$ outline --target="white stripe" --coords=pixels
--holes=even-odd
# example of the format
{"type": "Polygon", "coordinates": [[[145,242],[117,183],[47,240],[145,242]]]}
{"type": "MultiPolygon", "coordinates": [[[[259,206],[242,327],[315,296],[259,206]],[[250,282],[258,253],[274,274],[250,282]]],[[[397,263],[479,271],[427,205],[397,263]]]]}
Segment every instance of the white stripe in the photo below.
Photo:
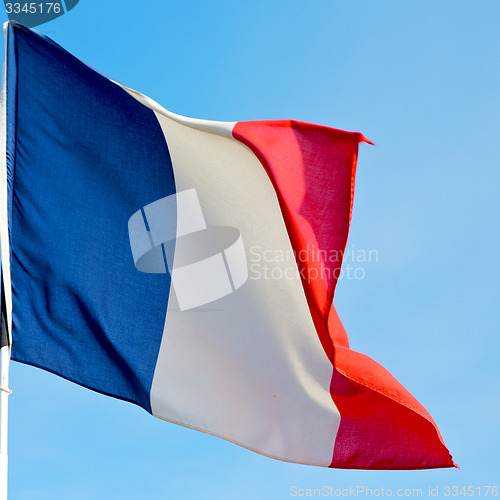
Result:
{"type": "Polygon", "coordinates": [[[276,279],[257,279],[256,268],[262,273],[264,262],[252,262],[266,250],[291,255],[292,249],[274,190],[264,169],[252,152],[229,135],[232,124],[203,123],[199,128],[152,106],[163,129],[173,162],[177,192],[195,188],[208,226],[231,226],[240,229],[250,268],[250,277],[239,289],[219,300],[195,309],[178,311],[173,286],[171,290],[163,337],[151,391],[151,400],[154,416],[216,435],[271,457],[287,461],[327,466],[331,463],[334,444],[340,421],[340,415],[330,396],[329,390],[333,369],[321,346],[310,314],[296,266],[293,262],[271,262],[276,279]]]}
{"type": "Polygon", "coordinates": [[[116,84],[122,88],[139,101],[147,106],[156,113],[171,119],[176,122],[198,130],[220,135],[227,137],[232,138],[232,131],[236,122],[224,122],[191,118],[176,114],[166,109],[152,99],[138,92],[112,80],[116,84]]]}

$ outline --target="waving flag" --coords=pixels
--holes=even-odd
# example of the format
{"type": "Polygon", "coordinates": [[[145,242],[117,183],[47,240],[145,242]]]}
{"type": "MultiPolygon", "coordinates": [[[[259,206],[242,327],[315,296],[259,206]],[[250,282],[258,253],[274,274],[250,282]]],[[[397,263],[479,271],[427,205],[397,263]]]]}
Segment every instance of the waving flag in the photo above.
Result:
{"type": "Polygon", "coordinates": [[[1,237],[6,316],[14,360],[37,366],[96,391],[136,403],[159,418],[213,434],[273,458],[300,463],[343,468],[403,469],[449,467],[454,464],[430,415],[389,373],[369,358],[350,349],[346,335],[332,303],[350,222],[358,144],[366,140],[362,135],[295,121],[272,121],[225,123],[191,119],[172,114],[148,98],[100,75],[41,34],[12,23],[8,25],[4,109],[6,163],[2,175],[1,237]]]}

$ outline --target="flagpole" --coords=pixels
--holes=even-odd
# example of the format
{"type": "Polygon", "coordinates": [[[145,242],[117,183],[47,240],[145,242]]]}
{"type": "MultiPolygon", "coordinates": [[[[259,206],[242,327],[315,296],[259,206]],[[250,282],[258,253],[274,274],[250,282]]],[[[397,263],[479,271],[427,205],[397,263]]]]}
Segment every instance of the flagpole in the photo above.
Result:
{"type": "Polygon", "coordinates": [[[11,393],[8,387],[9,377],[10,351],[10,346],[3,346],[0,351],[0,358],[1,362],[0,369],[0,500],[7,500],[8,459],[7,450],[8,424],[8,397],[11,393]]]}

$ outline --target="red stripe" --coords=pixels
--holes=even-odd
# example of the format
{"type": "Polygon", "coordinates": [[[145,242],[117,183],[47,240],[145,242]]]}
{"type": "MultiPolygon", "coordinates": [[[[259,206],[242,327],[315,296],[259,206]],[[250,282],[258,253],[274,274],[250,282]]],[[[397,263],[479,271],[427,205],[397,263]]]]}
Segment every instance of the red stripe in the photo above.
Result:
{"type": "Polygon", "coordinates": [[[321,343],[334,368],[331,386],[331,395],[341,415],[341,421],[335,444],[331,467],[370,469],[410,469],[448,467],[454,466],[435,423],[423,407],[382,367],[368,357],[349,349],[348,338],[332,304],[350,224],[358,146],[359,142],[369,142],[362,135],[295,121],[238,122],[233,129],[233,136],[251,149],[260,160],[274,185],[297,262],[305,293],[321,343]]]}

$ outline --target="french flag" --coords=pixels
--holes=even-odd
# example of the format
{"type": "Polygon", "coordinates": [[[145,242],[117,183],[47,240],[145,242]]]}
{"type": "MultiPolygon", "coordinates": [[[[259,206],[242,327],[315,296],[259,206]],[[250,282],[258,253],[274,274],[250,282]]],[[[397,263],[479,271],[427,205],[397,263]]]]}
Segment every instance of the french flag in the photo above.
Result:
{"type": "Polygon", "coordinates": [[[40,367],[98,392],[135,403],[161,419],[212,434],[278,460],[329,467],[365,469],[413,469],[455,466],[432,417],[387,371],[370,358],[349,348],[348,338],[332,303],[349,231],[359,142],[368,142],[363,135],[291,120],[226,123],[191,119],[171,113],[147,97],[102,76],[43,35],[13,22],[5,25],[7,46],[2,97],[2,162],[0,209],[4,317],[14,360],[40,367]]]}

